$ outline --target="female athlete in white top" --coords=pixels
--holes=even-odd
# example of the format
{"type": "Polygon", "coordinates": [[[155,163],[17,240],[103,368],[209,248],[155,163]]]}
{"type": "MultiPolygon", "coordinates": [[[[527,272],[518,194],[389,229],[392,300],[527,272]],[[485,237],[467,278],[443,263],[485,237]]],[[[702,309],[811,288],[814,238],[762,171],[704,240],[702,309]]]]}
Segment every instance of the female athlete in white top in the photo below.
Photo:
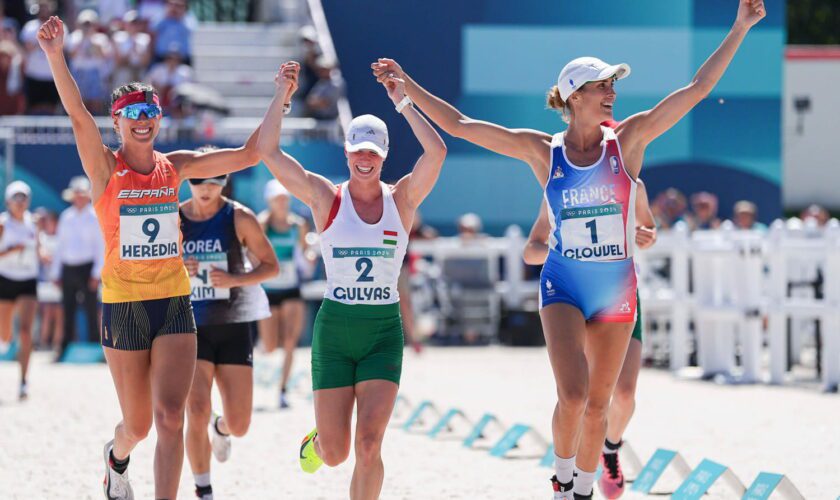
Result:
{"type": "Polygon", "coordinates": [[[349,125],[345,145],[350,181],[338,186],[321,176],[305,170],[295,159],[278,149],[284,97],[297,88],[299,64],[291,62],[282,65],[276,79],[277,93],[265,118],[258,142],[260,154],[271,171],[288,190],[312,209],[316,228],[320,234],[328,281],[327,293],[317,317],[313,337],[312,372],[317,430],[306,436],[300,451],[301,465],[306,472],[314,472],[322,462],[334,467],[346,459],[350,450],[351,420],[354,404],[358,404],[355,443],[356,462],[349,496],[353,499],[377,499],[382,488],[384,469],[380,453],[382,440],[396,399],[402,360],[403,340],[399,317],[397,279],[415,211],[434,186],[446,154],[446,147],[434,128],[416,111],[405,95],[405,82],[393,75],[382,79],[389,96],[408,122],[424,150],[411,172],[392,186],[381,182],[381,173],[388,148],[387,131],[382,121],[370,115],[359,116],[349,125]]]}
{"type": "Polygon", "coordinates": [[[395,77],[405,80],[407,95],[444,131],[496,152],[528,163],[546,193],[557,230],[551,233],[555,243],[541,279],[541,318],[556,383],[558,400],[552,421],[556,476],[552,481],[555,498],[589,498],[605,434],[608,406],[630,339],[635,301],[635,283],[631,260],[634,186],[627,178],[634,180],[640,172],[646,147],[680,120],[714,89],[750,28],[766,16],[763,0],[740,0],[735,24],[718,49],[706,60],[688,85],[675,91],[651,109],[636,114],[623,121],[615,131],[600,125],[611,118],[616,95],[614,81],[630,73],[627,65],[610,66],[594,58],[579,58],[566,65],[549,94],[549,106],[562,111],[569,124],[564,134],[555,136],[531,129],[511,129],[465,116],[460,111],[422,88],[392,59],[380,59],[371,66],[380,82],[395,77]],[[565,180],[593,175],[577,189],[558,190],[565,180]],[[602,243],[599,228],[611,228],[603,246],[589,247],[602,243]],[[560,284],[545,272],[562,269],[560,284]],[[615,191],[604,179],[615,173],[615,191]],[[600,307],[609,314],[599,318],[600,307]],[[603,201],[601,206],[592,206],[591,201],[603,201]]]}

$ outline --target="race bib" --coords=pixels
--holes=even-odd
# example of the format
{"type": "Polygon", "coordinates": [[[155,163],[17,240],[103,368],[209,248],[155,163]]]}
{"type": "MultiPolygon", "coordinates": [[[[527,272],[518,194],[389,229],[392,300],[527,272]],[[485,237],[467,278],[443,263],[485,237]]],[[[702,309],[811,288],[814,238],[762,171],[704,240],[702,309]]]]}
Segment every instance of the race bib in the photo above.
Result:
{"type": "Polygon", "coordinates": [[[178,203],[164,203],[149,205],[120,205],[120,258],[124,260],[152,260],[176,257],[180,256],[179,245],[180,230],[179,228],[178,203]]]}
{"type": "Polygon", "coordinates": [[[623,259],[627,257],[625,249],[625,230],[622,212],[622,207],[619,203],[599,206],[562,209],[560,231],[563,256],[574,259],[594,261],[623,259]]]}
{"type": "Polygon", "coordinates": [[[270,279],[263,282],[264,287],[268,289],[288,289],[298,287],[298,278],[297,269],[294,261],[290,260],[288,261],[279,261],[279,273],[270,279]]]}
{"type": "Polygon", "coordinates": [[[198,270],[196,276],[190,276],[191,288],[191,301],[216,300],[228,300],[230,297],[230,289],[214,287],[210,275],[213,268],[228,271],[227,253],[200,253],[198,254],[191,254],[187,257],[198,259],[198,270]]]}

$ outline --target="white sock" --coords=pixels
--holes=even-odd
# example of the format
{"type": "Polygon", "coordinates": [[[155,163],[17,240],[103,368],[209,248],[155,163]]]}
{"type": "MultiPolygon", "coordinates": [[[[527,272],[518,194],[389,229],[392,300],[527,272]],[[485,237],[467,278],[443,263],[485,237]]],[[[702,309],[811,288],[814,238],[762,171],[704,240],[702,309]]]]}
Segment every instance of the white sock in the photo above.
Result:
{"type": "Polygon", "coordinates": [[[574,474],[574,486],[573,491],[575,494],[587,496],[592,494],[595,477],[595,471],[591,472],[586,472],[575,467],[574,474]]]}
{"type": "Polygon", "coordinates": [[[200,487],[211,486],[210,472],[209,472],[198,474],[194,474],[195,482],[195,486],[200,487]]]}
{"type": "Polygon", "coordinates": [[[555,455],[555,471],[557,479],[560,483],[567,483],[573,480],[575,467],[575,457],[574,455],[568,458],[563,458],[555,455]]]}

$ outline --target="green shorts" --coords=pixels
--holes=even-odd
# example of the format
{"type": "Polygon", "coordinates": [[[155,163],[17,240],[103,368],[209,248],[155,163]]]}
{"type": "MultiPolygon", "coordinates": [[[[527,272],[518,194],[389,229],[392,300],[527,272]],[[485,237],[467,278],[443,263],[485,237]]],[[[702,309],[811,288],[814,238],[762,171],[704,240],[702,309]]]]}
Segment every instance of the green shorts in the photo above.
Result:
{"type": "Polygon", "coordinates": [[[641,305],[639,296],[638,287],[637,290],[637,300],[636,309],[637,313],[635,325],[632,334],[632,338],[642,342],[642,324],[643,322],[641,305]]]}
{"type": "Polygon", "coordinates": [[[313,390],[353,386],[361,381],[377,379],[386,380],[399,384],[400,380],[404,344],[402,326],[398,303],[383,305],[349,305],[324,299],[315,320],[313,333],[311,365],[313,390]]]}

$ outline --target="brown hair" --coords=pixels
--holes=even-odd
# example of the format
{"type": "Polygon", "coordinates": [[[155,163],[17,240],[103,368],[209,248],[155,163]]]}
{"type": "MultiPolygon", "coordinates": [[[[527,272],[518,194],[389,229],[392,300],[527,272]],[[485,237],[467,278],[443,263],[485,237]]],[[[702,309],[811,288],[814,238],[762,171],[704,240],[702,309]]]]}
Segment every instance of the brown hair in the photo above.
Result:
{"type": "Polygon", "coordinates": [[[549,90],[547,94],[547,108],[560,112],[563,121],[567,123],[569,122],[570,108],[563,100],[558,86],[554,85],[549,90]]]}

